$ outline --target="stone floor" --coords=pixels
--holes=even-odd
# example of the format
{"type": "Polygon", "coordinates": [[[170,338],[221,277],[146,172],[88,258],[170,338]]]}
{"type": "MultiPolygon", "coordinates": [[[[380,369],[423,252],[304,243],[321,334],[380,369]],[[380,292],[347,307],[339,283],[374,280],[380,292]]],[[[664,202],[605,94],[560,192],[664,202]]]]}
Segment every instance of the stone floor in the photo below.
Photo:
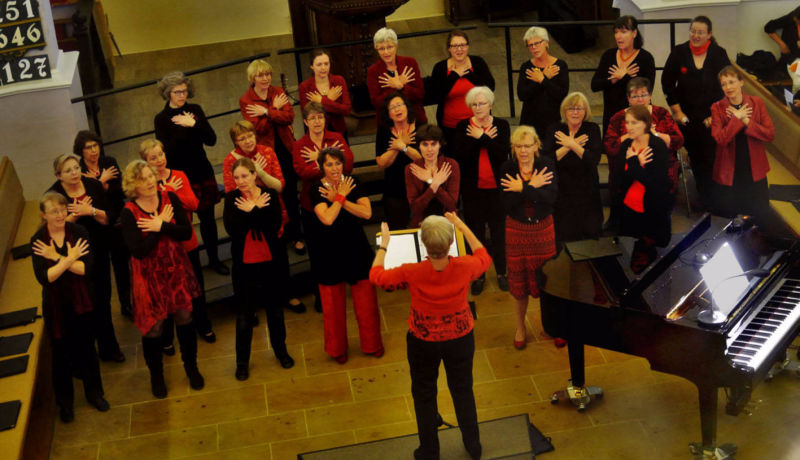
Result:
{"type": "MultiPolygon", "coordinates": [[[[293,459],[302,452],[414,433],[415,427],[404,341],[408,311],[408,294],[378,292],[386,354],[379,359],[359,353],[357,329],[350,309],[348,327],[351,335],[350,360],[342,366],[323,353],[322,316],[312,311],[302,314],[286,313],[289,351],[297,362],[293,369],[282,370],[269,349],[263,314],[254,335],[250,380],[241,383],[234,378],[234,318],[231,305],[216,304],[211,312],[219,341],[214,344],[199,343],[199,365],[207,384],[201,392],[190,389],[178,356],[165,358],[169,397],[158,401],[150,394],[148,372],[142,359],[139,332],[118,314],[114,319],[127,362],[101,365],[110,412],[98,413],[77,396],[76,418],[72,424],[55,423],[52,459],[139,459],[184,458],[221,459],[293,459]]],[[[476,347],[474,374],[478,417],[483,420],[523,413],[552,440],[555,451],[540,456],[545,459],[658,459],[689,458],[687,444],[700,438],[696,388],[686,380],[650,370],[646,360],[587,346],[587,382],[604,387],[606,396],[582,414],[565,405],[550,405],[550,393],[563,387],[569,374],[566,349],[557,349],[542,329],[537,301],[533,301],[528,313],[529,342],[525,351],[512,348],[514,321],[512,298],[498,289],[493,275],[487,278],[487,289],[477,299],[479,319],[475,323],[476,347]]],[[[739,460],[800,458],[800,439],[797,435],[797,415],[800,411],[800,381],[795,375],[783,374],[757,387],[752,398],[759,403],[751,416],[729,417],[720,410],[718,440],[739,444],[739,460]]],[[[277,49],[292,46],[289,36],[128,56],[117,60],[117,86],[154,78],[174,69],[188,69],[265,51],[273,51],[272,66],[292,79],[294,65],[289,57],[274,57],[277,49]]],[[[101,100],[102,135],[108,140],[152,129],[152,118],[164,105],[152,87],[101,100]]],[[[198,101],[209,114],[233,109],[246,86],[245,63],[231,68],[197,76],[198,101]]],[[[487,59],[495,72],[497,99],[495,114],[509,115],[502,31],[481,25],[471,34],[472,52],[487,59]]],[[[425,73],[444,56],[443,35],[400,42],[400,54],[416,56],[425,73]]],[[[609,42],[608,37],[580,55],[565,55],[553,41],[551,53],[566,58],[571,67],[592,67],[609,42]]],[[[230,149],[226,130],[237,114],[214,120],[219,141],[208,153],[217,164],[230,149]]],[[[450,26],[442,17],[391,24],[399,33],[450,26]]],[[[572,89],[586,92],[598,114],[601,97],[588,91],[590,74],[572,74],[572,89]]],[[[107,150],[124,164],[135,156],[137,140],[112,146],[107,150]]],[[[440,381],[439,409],[447,421],[456,422],[444,377],[440,381]]],[[[514,68],[525,58],[527,52],[519,39],[512,44],[514,68]]],[[[675,212],[675,232],[687,227],[680,209],[675,212]]]]}

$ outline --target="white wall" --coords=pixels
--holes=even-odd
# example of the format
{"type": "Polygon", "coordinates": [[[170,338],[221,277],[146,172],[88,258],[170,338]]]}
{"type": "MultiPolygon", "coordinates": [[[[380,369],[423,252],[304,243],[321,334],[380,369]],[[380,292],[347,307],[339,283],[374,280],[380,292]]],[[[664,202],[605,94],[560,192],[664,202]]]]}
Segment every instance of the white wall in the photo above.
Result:
{"type": "MultiPolygon", "coordinates": [[[[204,0],[200,1],[170,0],[103,0],[103,5],[109,21],[109,26],[123,54],[132,54],[167,49],[277,35],[292,34],[288,0],[204,0]]],[[[444,0],[411,0],[386,19],[391,21],[444,15],[444,0]]]]}

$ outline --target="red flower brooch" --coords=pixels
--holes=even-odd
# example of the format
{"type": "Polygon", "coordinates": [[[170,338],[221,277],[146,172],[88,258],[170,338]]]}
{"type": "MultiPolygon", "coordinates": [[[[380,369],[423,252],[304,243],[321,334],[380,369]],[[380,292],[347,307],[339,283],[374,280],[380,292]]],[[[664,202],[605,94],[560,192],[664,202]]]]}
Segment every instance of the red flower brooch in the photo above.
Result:
{"type": "Polygon", "coordinates": [[[686,67],[682,67],[681,66],[680,71],[682,74],[686,74],[688,70],[687,69],[686,67]]]}

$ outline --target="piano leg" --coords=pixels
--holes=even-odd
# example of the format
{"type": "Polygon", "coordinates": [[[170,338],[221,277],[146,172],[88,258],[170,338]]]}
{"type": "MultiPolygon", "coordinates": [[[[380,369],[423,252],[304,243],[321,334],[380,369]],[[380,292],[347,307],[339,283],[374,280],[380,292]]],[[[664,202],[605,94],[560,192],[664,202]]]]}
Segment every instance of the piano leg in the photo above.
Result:
{"type": "Polygon", "coordinates": [[[716,446],[718,391],[717,387],[708,385],[698,385],[701,425],[702,443],[689,443],[691,453],[695,455],[695,459],[713,460],[733,459],[738,447],[732,444],[725,444],[719,447],[716,446]]]}
{"type": "Polygon", "coordinates": [[[588,405],[595,399],[599,399],[603,397],[603,390],[599,387],[591,386],[585,388],[584,351],[584,344],[571,337],[568,341],[568,351],[570,366],[571,378],[566,389],[554,392],[551,398],[551,404],[557,404],[561,401],[568,401],[577,407],[578,412],[583,412],[588,405]]]}

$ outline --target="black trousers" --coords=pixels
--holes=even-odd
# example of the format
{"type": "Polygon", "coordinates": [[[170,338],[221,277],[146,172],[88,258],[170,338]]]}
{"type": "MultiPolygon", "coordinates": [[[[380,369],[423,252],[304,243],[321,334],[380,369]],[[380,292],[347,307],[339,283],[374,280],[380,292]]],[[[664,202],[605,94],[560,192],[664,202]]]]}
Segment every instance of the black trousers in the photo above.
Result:
{"type": "Polygon", "coordinates": [[[409,332],[407,336],[407,357],[409,362],[412,385],[411,389],[415,408],[420,446],[418,458],[431,459],[439,459],[437,388],[438,373],[440,362],[444,363],[448,386],[452,397],[457,419],[462,435],[462,440],[468,451],[473,452],[479,449],[480,441],[475,401],[472,387],[473,383],[472,370],[475,345],[473,332],[456,339],[439,342],[431,342],[418,339],[409,332]]]}
{"type": "Polygon", "coordinates": [[[219,262],[218,248],[218,233],[216,219],[213,206],[201,211],[195,211],[200,221],[199,228],[203,242],[210,264],[213,264],[219,262]]]}
{"type": "Polygon", "coordinates": [[[462,195],[464,218],[465,223],[475,234],[488,251],[494,262],[495,268],[498,275],[506,275],[505,234],[505,214],[502,204],[502,192],[498,189],[478,189],[473,191],[468,195],[462,195]],[[486,229],[487,225],[490,236],[486,238],[486,229]]]}
{"type": "Polygon", "coordinates": [[[115,333],[111,315],[111,275],[110,254],[108,248],[96,247],[92,249],[93,261],[93,269],[92,278],[94,290],[94,313],[95,331],[93,335],[97,340],[98,355],[105,360],[120,352],[120,348],[115,333]]]}
{"type": "Polygon", "coordinates": [[[298,177],[294,169],[292,154],[283,144],[276,132],[275,139],[275,152],[281,168],[281,171],[285,181],[285,185],[281,194],[284,204],[286,208],[289,220],[284,229],[283,239],[287,241],[294,241],[300,239],[302,235],[300,225],[300,206],[298,190],[298,177]]]}
{"type": "Polygon", "coordinates": [[[680,127],[685,139],[684,144],[687,151],[691,168],[694,176],[699,197],[702,204],[708,209],[711,205],[713,189],[712,177],[715,154],[716,144],[711,134],[711,130],[703,125],[702,120],[699,115],[696,117],[692,117],[688,124],[680,127]]]}
{"type": "Polygon", "coordinates": [[[110,230],[111,251],[111,261],[113,265],[114,276],[122,313],[126,311],[130,313],[132,308],[130,267],[129,264],[130,255],[122,235],[120,226],[112,226],[110,230]]]}
{"type": "Polygon", "coordinates": [[[98,358],[94,345],[94,336],[93,327],[94,323],[93,312],[68,318],[64,321],[62,337],[51,340],[52,350],[52,378],[56,401],[59,406],[71,409],[74,401],[73,368],[80,374],[83,381],[84,391],[87,401],[104,395],[101,378],[98,358]]]}
{"type": "Polygon", "coordinates": [[[288,266],[280,260],[251,264],[233,264],[233,286],[238,305],[236,327],[236,364],[244,364],[249,362],[252,338],[252,321],[255,311],[259,308],[265,308],[271,347],[277,356],[287,353],[285,344],[286,332],[283,310],[284,291],[288,282],[288,266]]]}

